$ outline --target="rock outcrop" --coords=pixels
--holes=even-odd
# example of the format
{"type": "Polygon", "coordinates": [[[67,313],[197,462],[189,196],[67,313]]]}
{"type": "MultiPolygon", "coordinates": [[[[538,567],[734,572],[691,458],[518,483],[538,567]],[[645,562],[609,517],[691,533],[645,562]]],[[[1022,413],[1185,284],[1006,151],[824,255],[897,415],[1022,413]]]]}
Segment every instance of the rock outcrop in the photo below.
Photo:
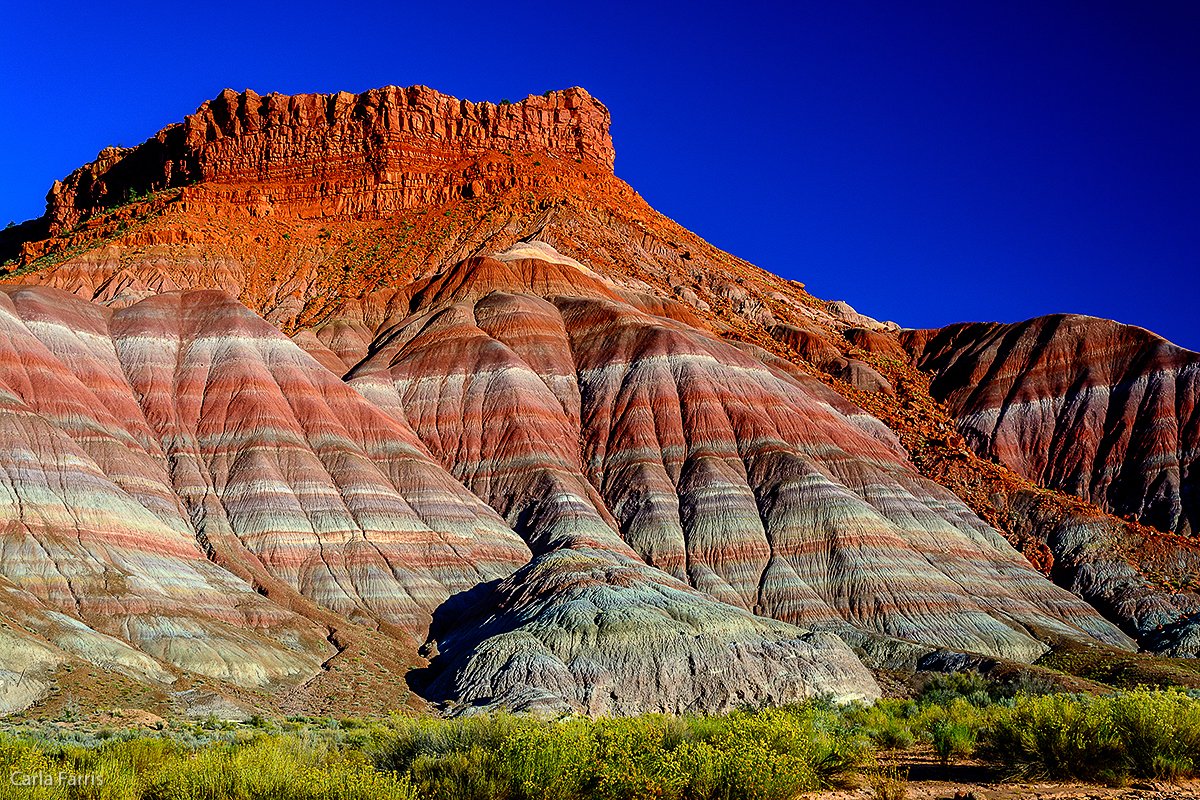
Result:
{"type": "MultiPolygon", "coordinates": [[[[917,352],[955,409],[954,381],[1002,367],[1011,348],[969,345],[975,332],[901,332],[727,255],[660,215],[613,175],[607,110],[579,88],[503,105],[457,101],[420,86],[359,94],[277,96],[227,92],[135,149],[111,149],[52,189],[45,224],[23,227],[22,238],[52,227],[61,237],[24,242],[0,292],[0,522],[0,612],[22,622],[13,644],[37,680],[18,689],[0,671],[0,708],[15,708],[46,693],[51,671],[74,660],[107,665],[158,686],[198,673],[235,685],[279,690],[296,710],[362,647],[424,655],[408,686],[454,710],[491,706],[597,714],[718,711],[827,693],[843,699],[877,696],[879,687],[854,652],[872,661],[975,658],[1035,660],[1058,638],[1195,653],[1191,605],[1161,597],[1122,557],[1103,512],[1059,515],[1014,492],[1004,519],[1055,558],[1057,587],[968,506],[962,482],[929,480],[930,445],[969,456],[939,405],[938,430],[911,436],[934,400],[914,393],[905,346],[917,352]]],[[[1190,415],[1190,355],[1135,347],[1103,387],[1140,386],[1125,452],[1162,439],[1169,373],[1190,415]]],[[[1150,513],[1177,497],[1179,519],[1190,520],[1183,444],[1175,472],[1141,487],[1150,513]]],[[[1092,378],[1046,379],[1091,334],[1051,343],[1031,404],[1092,378]]],[[[1022,411],[1009,449],[1031,463],[1023,438],[1045,419],[1022,411]]],[[[1103,354],[1122,353],[1131,337],[1116,330],[1103,354]]],[[[1104,416],[1094,390],[1079,424],[1104,416]]],[[[1153,443],[1143,465],[1166,463],[1153,443]]],[[[1181,443],[1195,425],[1178,414],[1181,443]]]]}
{"type": "Polygon", "coordinates": [[[71,228],[96,211],[150,192],[184,186],[197,186],[185,193],[185,203],[240,207],[262,217],[277,213],[313,217],[339,213],[379,215],[420,204],[442,203],[454,196],[477,197],[514,181],[496,159],[473,160],[471,156],[506,151],[534,151],[556,158],[586,160],[611,171],[614,157],[607,109],[581,88],[550,92],[514,103],[475,103],[450,97],[423,86],[386,87],[359,94],[294,95],[225,92],[136,148],[107,148],[93,161],[52,186],[46,201],[51,235],[71,228]]]}
{"type": "MultiPolygon", "coordinates": [[[[446,701],[606,713],[728,709],[741,702],[786,702],[816,692],[872,697],[875,684],[833,632],[856,631],[1027,661],[1046,650],[1025,627],[1128,646],[1128,640],[1079,599],[1047,582],[948,492],[915,474],[895,442],[862,422],[862,413],[762,358],[678,321],[640,311],[584,266],[542,245],[466,262],[406,289],[408,315],[376,332],[363,359],[342,380],[278,331],[218,291],[164,293],[115,312],[49,288],[11,288],[10,341],[22,343],[7,384],[90,470],[90,481],[64,474],[47,486],[107,485],[106,519],[51,522],[27,557],[5,559],[6,577],[59,616],[78,608],[76,628],[87,636],[124,635],[113,642],[168,664],[257,683],[298,678],[316,665],[294,654],[257,652],[237,637],[249,608],[263,631],[290,629],[301,653],[322,653],[306,603],[428,642],[434,658],[428,696],[446,701]],[[116,601],[76,576],[56,589],[47,563],[33,558],[64,530],[107,554],[90,570],[121,586],[116,601]],[[149,589],[134,604],[131,588],[147,580],[125,540],[176,559],[155,569],[196,587],[185,611],[149,589]],[[214,652],[205,659],[172,660],[176,616],[185,616],[214,652]],[[132,606],[172,623],[167,633],[138,622],[132,606]],[[254,671],[253,664],[291,662],[294,670],[254,671]]],[[[11,516],[30,518],[33,500],[21,500],[11,516]]],[[[13,480],[18,498],[32,484],[13,480]]]]}
{"type": "MultiPolygon", "coordinates": [[[[446,614],[469,590],[489,586],[531,560],[528,547],[503,520],[430,458],[404,416],[422,423],[418,403],[393,416],[374,406],[265,322],[219,291],[165,293],[115,312],[52,289],[15,288],[0,296],[0,322],[8,351],[0,381],[8,401],[3,413],[8,503],[0,571],[14,589],[3,611],[42,636],[18,648],[34,662],[61,663],[64,653],[160,684],[175,680],[163,664],[253,687],[293,683],[311,675],[327,652],[324,631],[307,618],[306,600],[335,614],[425,640],[435,614],[446,614]]],[[[597,516],[589,562],[576,524],[534,526],[547,537],[528,536],[546,557],[525,567],[518,591],[543,594],[543,622],[573,603],[568,591],[558,592],[566,565],[574,581],[599,585],[588,591],[624,636],[603,646],[610,678],[600,694],[572,691],[542,674],[507,676],[501,664],[485,677],[498,696],[547,695],[544,705],[597,712],[682,709],[677,698],[629,683],[621,673],[637,667],[639,646],[688,630],[687,645],[662,654],[679,681],[704,681],[709,693],[688,701],[686,708],[713,710],[743,702],[786,702],[817,692],[868,698],[876,691],[870,676],[841,642],[724,606],[642,563],[597,516]],[[656,592],[679,621],[668,626],[644,594],[656,592]],[[595,580],[599,568],[617,572],[611,580],[595,580]]],[[[474,633],[454,626],[442,650],[475,664],[502,643],[453,645],[474,633]]],[[[550,503],[518,479],[509,499],[550,503]]],[[[472,433],[495,425],[489,414],[467,420],[472,433]]],[[[454,696],[470,702],[481,698],[468,682],[454,696]]],[[[504,444],[518,461],[526,455],[516,440],[504,444]]],[[[561,635],[578,635],[574,623],[557,622],[561,635]]],[[[567,662],[583,682],[578,657],[567,662]]],[[[527,417],[526,436],[541,421],[527,417]]],[[[481,681],[477,666],[463,671],[481,681]]]]}
{"type": "Polygon", "coordinates": [[[1015,532],[1044,542],[1054,557],[1053,573],[1057,582],[1075,592],[1131,633],[1143,649],[1163,656],[1195,658],[1200,655],[1200,599],[1193,587],[1183,582],[1169,589],[1151,582],[1146,576],[1169,561],[1177,574],[1194,575],[1200,572],[1200,554],[1194,546],[1176,542],[1165,548],[1158,542],[1132,542],[1128,525],[1095,509],[1076,508],[1071,514],[1063,514],[1056,504],[1045,502],[1044,493],[1024,491],[1012,494],[1006,501],[1006,514],[1015,532]],[[1132,555],[1139,550],[1149,551],[1141,559],[1132,555]]]}
{"type": "MultiPolygon", "coordinates": [[[[813,329],[786,324],[774,324],[768,330],[772,337],[790,347],[823,372],[863,391],[894,394],[894,389],[888,380],[868,364],[859,359],[845,356],[829,339],[829,335],[813,329]]],[[[877,337],[886,342],[886,337],[861,329],[847,329],[847,341],[858,344],[851,332],[857,331],[877,337]]]]}
{"type": "Polygon", "coordinates": [[[1055,315],[1013,324],[965,323],[931,331],[906,331],[901,336],[919,366],[934,373],[931,391],[946,403],[973,450],[1044,486],[1079,496],[1117,515],[1134,517],[1160,530],[1191,534],[1200,531],[1200,478],[1192,468],[1200,448],[1200,355],[1176,346],[1143,329],[1096,318],[1074,315],[1055,315]]]}
{"type": "Polygon", "coordinates": [[[507,574],[528,560],[528,550],[500,519],[429,459],[411,432],[374,408],[265,322],[219,291],[160,295],[115,313],[55,290],[14,288],[0,295],[4,448],[5,523],[0,573],[13,587],[12,599],[44,634],[52,645],[90,661],[96,647],[129,652],[105,657],[164,680],[161,667],[129,645],[181,668],[248,686],[311,675],[328,647],[325,631],[295,612],[300,596],[347,617],[369,615],[423,640],[434,609],[453,593],[507,574]]]}

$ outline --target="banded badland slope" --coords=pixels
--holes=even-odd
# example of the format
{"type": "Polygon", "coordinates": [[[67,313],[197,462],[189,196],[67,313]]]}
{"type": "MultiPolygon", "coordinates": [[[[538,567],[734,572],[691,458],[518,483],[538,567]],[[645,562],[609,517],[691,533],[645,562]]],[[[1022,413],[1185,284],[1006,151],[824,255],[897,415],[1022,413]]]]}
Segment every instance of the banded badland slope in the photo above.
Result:
{"type": "Polygon", "coordinates": [[[224,94],[135,148],[111,148],[51,188],[46,215],[0,235],[6,273],[0,291],[1,610],[7,659],[0,667],[0,706],[11,712],[63,690],[86,663],[117,676],[158,704],[375,712],[402,702],[604,713],[711,711],[811,696],[874,697],[880,691],[868,667],[911,668],[983,659],[1033,662],[1060,641],[1195,655],[1192,593],[1173,591],[1157,564],[1189,564],[1190,544],[1061,493],[1043,474],[981,459],[987,448],[955,431],[969,418],[930,375],[918,334],[867,318],[721,251],[657,213],[614,174],[608,109],[578,87],[501,105],[460,101],[419,86],[331,96],[224,94]]]}

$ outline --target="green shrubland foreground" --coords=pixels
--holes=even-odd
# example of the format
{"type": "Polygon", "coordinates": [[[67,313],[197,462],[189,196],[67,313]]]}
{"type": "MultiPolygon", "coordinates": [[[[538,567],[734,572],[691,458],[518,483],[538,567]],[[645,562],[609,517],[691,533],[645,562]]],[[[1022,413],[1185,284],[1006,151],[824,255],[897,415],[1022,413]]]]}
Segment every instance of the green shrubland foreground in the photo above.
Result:
{"type": "Polygon", "coordinates": [[[163,731],[72,730],[48,723],[0,733],[0,797],[41,798],[79,797],[177,800],[231,798],[417,798],[531,800],[674,798],[681,800],[786,800],[808,791],[863,781],[881,798],[904,777],[895,765],[914,746],[930,747],[944,763],[971,757],[994,763],[1009,777],[1095,781],[1117,784],[1136,778],[1177,779],[1200,774],[1200,700],[1183,691],[1138,689],[1105,696],[1005,694],[1004,688],[965,673],[933,680],[915,700],[882,700],[874,704],[838,706],[822,700],[777,709],[743,710],[722,717],[652,715],[627,719],[536,719],[495,713],[451,720],[395,716],[379,722],[299,718],[277,721],[175,723],[163,731]],[[70,776],[95,776],[79,785],[71,786],[70,776]]]}

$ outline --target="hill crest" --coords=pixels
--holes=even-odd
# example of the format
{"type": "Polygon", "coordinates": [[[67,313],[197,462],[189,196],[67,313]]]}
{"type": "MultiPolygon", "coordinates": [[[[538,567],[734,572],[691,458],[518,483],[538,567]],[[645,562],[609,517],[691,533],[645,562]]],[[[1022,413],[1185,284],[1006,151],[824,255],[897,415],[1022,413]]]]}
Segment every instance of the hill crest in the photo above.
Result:
{"type": "Polygon", "coordinates": [[[460,100],[420,85],[404,88],[389,86],[360,93],[266,95],[228,89],[135,148],[106,148],[92,161],[52,185],[46,200],[50,236],[69,230],[98,211],[155,191],[192,186],[183,196],[190,203],[220,202],[243,206],[262,216],[281,209],[295,216],[317,217],[343,213],[384,215],[413,205],[446,202],[456,194],[470,198],[506,180],[487,164],[447,171],[446,166],[484,152],[537,152],[612,169],[614,160],[608,109],[580,87],[532,95],[516,103],[460,100]]]}

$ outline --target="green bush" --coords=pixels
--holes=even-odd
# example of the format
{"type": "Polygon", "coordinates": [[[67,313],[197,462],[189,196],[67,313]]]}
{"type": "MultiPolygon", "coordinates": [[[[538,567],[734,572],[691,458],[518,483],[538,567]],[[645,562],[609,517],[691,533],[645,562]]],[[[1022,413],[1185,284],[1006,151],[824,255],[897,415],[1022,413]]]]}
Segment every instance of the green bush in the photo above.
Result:
{"type": "Polygon", "coordinates": [[[544,721],[500,715],[454,720],[423,720],[396,723],[396,736],[384,744],[374,759],[377,767],[405,775],[419,796],[527,800],[635,800],[642,797],[687,800],[791,800],[797,793],[843,784],[871,757],[867,737],[833,710],[805,704],[792,708],[737,712],[726,717],[648,715],[636,718],[544,721]]]}
{"type": "Polygon", "coordinates": [[[977,706],[987,706],[1004,693],[1001,685],[987,679],[976,672],[968,671],[950,674],[933,676],[921,689],[918,695],[919,702],[945,705],[960,697],[977,706]]]}
{"type": "Polygon", "coordinates": [[[1139,690],[1098,698],[1059,695],[1020,699],[997,718],[989,734],[982,754],[1003,764],[1011,775],[1043,778],[1118,781],[1128,777],[1172,779],[1196,776],[1200,770],[1200,704],[1180,691],[1139,690]]]}
{"type": "Polygon", "coordinates": [[[0,766],[6,779],[0,782],[0,798],[49,799],[83,797],[107,800],[215,800],[219,798],[270,798],[277,800],[412,800],[416,797],[406,778],[374,770],[363,755],[343,752],[335,744],[304,736],[270,736],[258,732],[241,743],[210,743],[193,750],[178,740],[143,735],[127,740],[124,735],[101,741],[91,740],[84,746],[66,745],[45,739],[0,737],[0,766]],[[54,777],[47,786],[15,786],[9,778],[14,774],[47,774],[54,777]],[[99,783],[81,788],[57,783],[59,772],[69,775],[99,777],[99,783]]]}
{"type": "Polygon", "coordinates": [[[1133,776],[1171,780],[1196,775],[1200,764],[1200,703],[1178,691],[1142,691],[1122,694],[1105,700],[1103,704],[1124,751],[1124,767],[1133,776]]]}
{"type": "Polygon", "coordinates": [[[561,723],[521,726],[512,731],[501,746],[500,760],[505,766],[513,796],[519,800],[572,800],[583,795],[593,779],[596,745],[590,730],[590,723],[583,720],[569,720],[561,723]]]}
{"type": "Polygon", "coordinates": [[[904,750],[912,747],[915,742],[915,736],[910,723],[916,709],[916,704],[909,701],[881,700],[870,706],[858,703],[843,708],[842,715],[850,722],[860,728],[876,748],[882,750],[904,750]]]}
{"type": "Polygon", "coordinates": [[[976,741],[976,731],[962,722],[950,720],[942,720],[934,725],[931,729],[931,739],[935,753],[943,765],[947,765],[951,760],[958,760],[968,757],[973,753],[976,741]]]}
{"type": "Polygon", "coordinates": [[[985,751],[987,756],[1002,763],[1013,777],[1060,778],[1092,780],[1097,777],[1103,765],[1117,765],[1121,756],[1119,743],[1104,717],[1092,703],[1061,695],[1023,699],[994,723],[985,751]]]}
{"type": "Polygon", "coordinates": [[[536,724],[535,720],[499,713],[450,721],[425,718],[403,718],[395,721],[395,735],[378,749],[374,757],[375,767],[402,774],[421,756],[432,759],[457,753],[467,752],[473,747],[494,751],[500,750],[508,736],[521,727],[536,724]]]}
{"type": "Polygon", "coordinates": [[[62,730],[52,725],[33,725],[16,736],[0,734],[0,773],[97,774],[105,784],[80,792],[63,787],[0,786],[0,798],[92,797],[119,800],[222,798],[313,800],[317,798],[472,800],[791,800],[803,793],[845,785],[862,772],[879,798],[904,791],[904,775],[876,761],[873,749],[899,749],[922,737],[945,762],[977,753],[1003,766],[1015,777],[1121,782],[1131,778],[1182,779],[1200,773],[1200,701],[1181,692],[1142,690],[1104,697],[1038,696],[980,705],[972,678],[935,688],[940,700],[908,701],[887,700],[839,707],[821,700],[778,709],[740,710],[726,716],[663,716],[592,720],[575,717],[552,721],[496,713],[451,720],[394,716],[382,724],[353,720],[291,718],[285,733],[263,718],[230,729],[213,719],[160,732],[62,730]]]}
{"type": "Polygon", "coordinates": [[[666,730],[661,717],[648,716],[638,718],[601,720],[592,728],[595,742],[593,770],[594,774],[592,796],[609,800],[664,797],[678,797],[687,780],[673,754],[664,747],[666,730]]]}
{"type": "Polygon", "coordinates": [[[876,747],[882,750],[907,750],[915,744],[915,738],[910,728],[904,721],[893,718],[884,718],[878,727],[868,730],[868,735],[876,747]]]}
{"type": "Polygon", "coordinates": [[[464,751],[454,751],[435,755],[421,754],[412,762],[406,777],[420,797],[432,800],[467,800],[471,798],[504,798],[508,796],[509,782],[506,775],[500,773],[497,753],[474,745],[464,751]]]}

